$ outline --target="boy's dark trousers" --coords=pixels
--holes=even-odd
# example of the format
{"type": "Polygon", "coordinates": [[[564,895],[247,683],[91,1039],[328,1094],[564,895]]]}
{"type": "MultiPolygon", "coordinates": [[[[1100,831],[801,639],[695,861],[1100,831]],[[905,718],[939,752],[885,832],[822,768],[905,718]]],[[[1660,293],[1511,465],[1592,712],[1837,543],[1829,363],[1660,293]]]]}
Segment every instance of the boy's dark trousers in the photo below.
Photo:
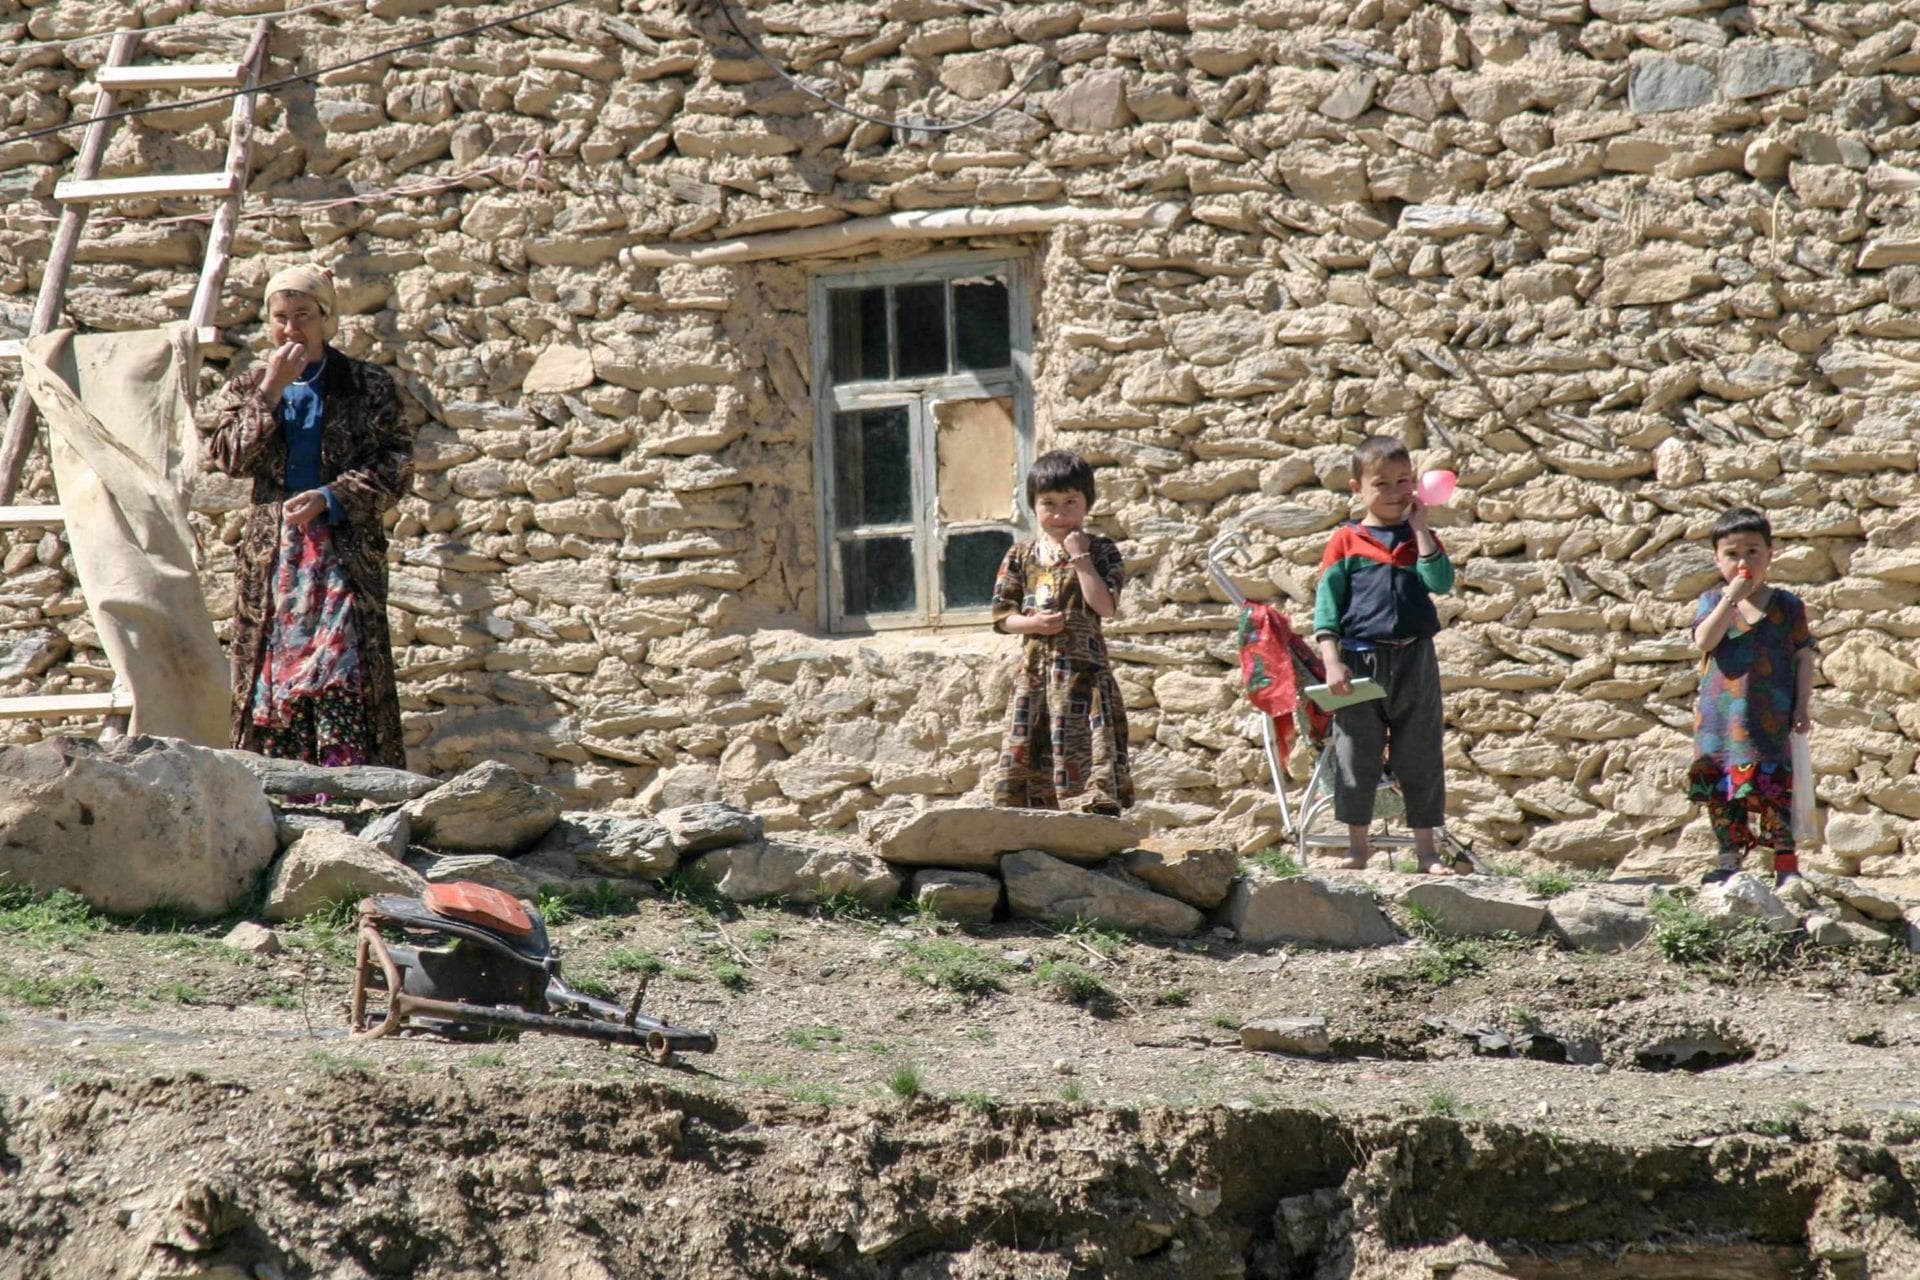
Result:
{"type": "Polygon", "coordinates": [[[1443,746],[1444,713],[1439,668],[1430,636],[1401,645],[1341,652],[1352,679],[1370,677],[1383,687],[1386,697],[1342,708],[1335,713],[1331,738],[1334,752],[1334,809],[1337,820],[1349,826],[1371,823],[1384,760],[1393,769],[1405,801],[1407,823],[1412,829],[1444,826],[1445,797],[1443,746]]]}

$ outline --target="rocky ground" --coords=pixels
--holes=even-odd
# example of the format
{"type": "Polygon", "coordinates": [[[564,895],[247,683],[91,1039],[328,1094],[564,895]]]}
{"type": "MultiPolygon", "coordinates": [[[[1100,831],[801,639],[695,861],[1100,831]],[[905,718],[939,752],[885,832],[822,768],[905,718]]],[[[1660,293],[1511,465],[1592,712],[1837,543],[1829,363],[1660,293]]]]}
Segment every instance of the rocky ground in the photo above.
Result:
{"type": "MultiPolygon", "coordinates": [[[[923,913],[740,905],[671,883],[660,897],[546,899],[571,978],[619,996],[649,972],[654,1013],[720,1034],[719,1052],[662,1070],[635,1053],[540,1037],[493,1045],[345,1038],[351,931],[339,914],[279,928],[280,953],[255,956],[222,943],[227,925],[105,921],[71,899],[12,898],[0,921],[0,1054],[6,1063],[6,1180],[0,1187],[0,1268],[21,1275],[373,1276],[884,1275],[916,1276],[1894,1276],[1920,1269],[1911,1179],[1920,1171],[1920,976],[1904,948],[1823,949],[1755,924],[1714,931],[1695,910],[1667,910],[1645,942],[1620,954],[1580,954],[1546,938],[1450,939],[1398,906],[1388,910],[1411,940],[1352,952],[1250,947],[1210,934],[1167,942],[1029,921],[962,927],[923,913]],[[1297,1056],[1246,1049],[1248,1022],[1324,1018],[1267,1032],[1306,1037],[1297,1056]]],[[[1389,897],[1410,878],[1349,877],[1389,897]]]]}

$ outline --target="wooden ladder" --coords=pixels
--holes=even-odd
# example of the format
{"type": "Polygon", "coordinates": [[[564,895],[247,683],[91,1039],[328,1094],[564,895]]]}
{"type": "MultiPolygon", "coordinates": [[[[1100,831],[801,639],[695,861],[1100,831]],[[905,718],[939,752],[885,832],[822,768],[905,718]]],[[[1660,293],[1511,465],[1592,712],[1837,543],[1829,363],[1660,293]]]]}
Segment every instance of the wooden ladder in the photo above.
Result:
{"type": "MultiPolygon", "coordinates": [[[[93,203],[132,198],[213,198],[221,201],[214,213],[206,253],[189,316],[202,345],[219,340],[213,323],[248,182],[256,99],[252,91],[264,69],[271,19],[258,21],[239,61],[133,65],[144,32],[137,29],[117,32],[96,77],[97,89],[89,121],[71,176],[55,186],[54,199],[63,206],[28,332],[29,339],[55,329],[64,309],[69,278],[85,223],[93,203]],[[98,174],[112,130],[127,95],[164,88],[239,89],[230,117],[229,145],[224,169],[213,173],[100,178],[98,174]]],[[[22,388],[13,403],[0,444],[0,530],[65,527],[60,505],[11,505],[35,434],[35,408],[22,388]]],[[[124,717],[132,708],[131,696],[118,688],[101,693],[57,694],[0,698],[0,719],[56,719],[77,716],[124,717]]],[[[0,341],[0,359],[18,359],[24,340],[0,341]]]]}

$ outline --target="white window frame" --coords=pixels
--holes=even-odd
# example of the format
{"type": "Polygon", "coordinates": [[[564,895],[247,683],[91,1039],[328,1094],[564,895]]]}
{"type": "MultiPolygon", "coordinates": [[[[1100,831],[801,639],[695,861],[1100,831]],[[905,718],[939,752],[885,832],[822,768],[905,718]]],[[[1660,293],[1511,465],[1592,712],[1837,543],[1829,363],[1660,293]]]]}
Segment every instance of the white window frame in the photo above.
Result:
{"type": "MultiPolygon", "coordinates": [[[[1011,528],[1016,542],[1032,532],[1021,484],[1033,461],[1032,320],[1027,260],[1003,254],[940,254],[897,266],[858,266],[816,270],[810,286],[815,424],[814,483],[820,572],[819,625],[833,633],[990,624],[992,606],[944,609],[938,578],[947,537],[978,528],[1011,528]],[[835,384],[832,377],[830,290],[936,282],[983,274],[999,274],[1008,284],[1010,364],[1007,370],[984,375],[975,372],[835,384]],[[838,413],[898,406],[908,407],[915,521],[901,526],[863,526],[861,533],[906,533],[914,542],[917,610],[890,613],[850,614],[842,612],[843,587],[839,547],[850,536],[836,531],[833,423],[838,413]],[[938,511],[937,438],[932,407],[937,402],[1011,397],[1014,407],[1014,464],[1009,486],[1007,520],[944,525],[938,511]]],[[[955,332],[949,307],[948,338],[952,344],[955,332]]]]}

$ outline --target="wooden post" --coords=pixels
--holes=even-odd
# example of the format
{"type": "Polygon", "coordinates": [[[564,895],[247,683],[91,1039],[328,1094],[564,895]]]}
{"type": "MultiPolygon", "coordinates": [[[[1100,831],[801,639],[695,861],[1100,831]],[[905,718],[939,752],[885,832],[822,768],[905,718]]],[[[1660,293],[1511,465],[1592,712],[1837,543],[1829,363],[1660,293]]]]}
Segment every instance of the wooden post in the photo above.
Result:
{"type": "Polygon", "coordinates": [[[271,19],[260,20],[242,57],[243,68],[242,96],[236,99],[232,115],[226,173],[234,182],[233,193],[220,204],[213,217],[203,269],[189,313],[190,324],[202,329],[212,326],[229,265],[231,249],[247,187],[257,98],[251,90],[258,82],[265,62],[271,19]]]}
{"type": "MultiPolygon", "coordinates": [[[[29,338],[47,332],[56,324],[62,310],[67,283],[89,207],[83,202],[64,206],[28,331],[29,338]]],[[[11,408],[4,437],[0,439],[0,505],[12,502],[34,435],[34,406],[30,395],[20,394],[11,408]]],[[[116,108],[115,92],[104,87],[97,89],[91,121],[85,135],[74,172],[82,181],[96,177],[113,123],[109,118],[116,108]]],[[[141,37],[137,29],[115,34],[105,66],[124,65],[130,61],[141,37]]]]}

